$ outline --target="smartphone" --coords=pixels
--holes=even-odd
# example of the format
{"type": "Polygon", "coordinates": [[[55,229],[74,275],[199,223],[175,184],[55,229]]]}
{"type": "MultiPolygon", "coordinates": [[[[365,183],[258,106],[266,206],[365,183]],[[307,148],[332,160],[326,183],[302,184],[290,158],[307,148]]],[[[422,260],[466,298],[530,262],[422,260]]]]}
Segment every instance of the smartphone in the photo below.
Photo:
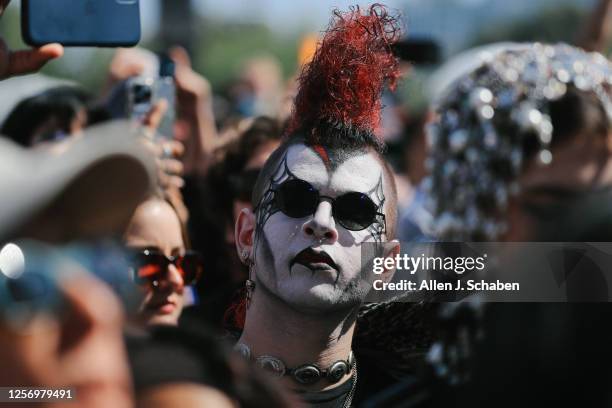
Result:
{"type": "Polygon", "coordinates": [[[127,106],[127,117],[133,121],[139,123],[141,123],[150,110],[154,102],[155,83],[155,79],[152,78],[139,76],[131,78],[127,81],[127,97],[128,101],[127,106]]]}
{"type": "Polygon", "coordinates": [[[166,54],[159,54],[159,75],[155,78],[141,76],[132,78],[128,80],[127,89],[128,93],[127,116],[135,122],[141,123],[152,107],[156,103],[161,99],[165,99],[167,103],[167,108],[165,113],[157,130],[157,134],[161,137],[167,139],[173,139],[176,106],[176,89],[174,81],[175,64],[166,54]]]}
{"type": "Polygon", "coordinates": [[[24,41],[31,46],[39,46],[49,43],[58,43],[68,46],[127,47],[136,45],[139,41],[141,36],[141,30],[139,0],[21,0],[22,34],[24,41]]]}
{"type": "Polygon", "coordinates": [[[155,93],[155,100],[165,99],[167,103],[167,108],[158,130],[158,134],[165,138],[170,139],[174,138],[174,127],[176,115],[176,88],[174,79],[175,71],[175,63],[167,54],[163,53],[159,55],[160,66],[159,71],[159,77],[156,82],[155,93]]]}

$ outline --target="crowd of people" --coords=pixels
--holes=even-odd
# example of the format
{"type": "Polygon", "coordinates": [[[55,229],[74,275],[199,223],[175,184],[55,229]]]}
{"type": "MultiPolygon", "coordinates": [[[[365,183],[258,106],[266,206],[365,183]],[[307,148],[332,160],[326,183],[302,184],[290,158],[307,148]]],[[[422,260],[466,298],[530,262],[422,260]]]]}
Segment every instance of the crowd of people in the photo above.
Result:
{"type": "MultiPolygon", "coordinates": [[[[394,46],[405,38],[401,17],[379,4],[334,11],[330,24],[290,81],[283,87],[273,62],[254,59],[220,102],[206,78],[193,69],[187,51],[178,46],[167,51],[175,66],[176,104],[159,99],[142,116],[130,116],[131,80],[154,73],[157,56],[141,48],[116,50],[104,88],[97,95],[76,85],[55,86],[21,100],[4,119],[0,135],[0,387],[74,390],[74,401],[56,397],[51,406],[113,407],[406,407],[551,405],[606,406],[611,402],[607,318],[612,312],[608,304],[482,304],[469,298],[459,302],[367,302],[375,274],[362,266],[365,247],[384,258],[395,258],[404,242],[610,241],[608,200],[612,185],[612,63],[590,45],[507,43],[480,52],[468,68],[446,63],[451,76],[425,113],[405,112],[390,101],[398,81],[411,74],[408,64],[397,57],[394,46]],[[164,124],[168,111],[176,112],[170,135],[164,124]]],[[[15,52],[0,46],[0,79],[36,72],[48,61],[63,56],[61,44],[15,52]]],[[[596,13],[603,27],[612,2],[603,0],[596,13]]],[[[391,283],[396,270],[386,266],[376,278],[391,283]]]]}

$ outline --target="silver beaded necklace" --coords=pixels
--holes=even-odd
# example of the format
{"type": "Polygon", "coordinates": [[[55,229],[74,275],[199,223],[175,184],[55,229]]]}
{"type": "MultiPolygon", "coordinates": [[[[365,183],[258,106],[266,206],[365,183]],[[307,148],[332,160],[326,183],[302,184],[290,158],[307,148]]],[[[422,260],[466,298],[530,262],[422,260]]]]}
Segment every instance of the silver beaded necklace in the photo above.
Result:
{"type": "MultiPolygon", "coordinates": [[[[325,377],[333,383],[339,381],[347,372],[352,372],[351,380],[352,382],[351,388],[347,395],[342,408],[350,408],[355,393],[358,376],[356,359],[352,351],[347,360],[339,360],[332,364],[328,370],[322,370],[313,364],[306,364],[294,369],[288,369],[282,360],[272,356],[266,355],[255,358],[256,364],[276,376],[281,377],[285,375],[291,375],[293,379],[302,384],[308,384],[316,382],[320,378],[325,377]]],[[[243,343],[237,343],[233,348],[245,358],[249,360],[253,358],[250,347],[243,343]]]]}

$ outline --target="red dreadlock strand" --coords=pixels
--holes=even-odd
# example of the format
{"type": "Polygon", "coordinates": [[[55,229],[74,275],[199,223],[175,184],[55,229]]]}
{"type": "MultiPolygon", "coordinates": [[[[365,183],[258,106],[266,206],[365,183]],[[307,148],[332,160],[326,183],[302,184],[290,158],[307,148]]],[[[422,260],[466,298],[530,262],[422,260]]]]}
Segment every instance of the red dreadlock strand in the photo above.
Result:
{"type": "Polygon", "coordinates": [[[374,3],[365,14],[357,5],[345,13],[336,10],[329,27],[320,43],[312,61],[304,67],[299,79],[299,91],[296,97],[294,109],[287,133],[290,134],[300,129],[315,133],[317,125],[324,123],[346,127],[358,132],[378,133],[380,124],[381,96],[385,83],[394,90],[399,74],[399,64],[391,49],[391,45],[401,37],[402,33],[398,18],[389,14],[385,6],[374,3]]]}
{"type": "Polygon", "coordinates": [[[223,317],[223,326],[227,329],[231,331],[239,330],[240,331],[244,329],[244,327],[246,316],[246,288],[242,288],[233,295],[230,305],[226,310],[223,317]]]}

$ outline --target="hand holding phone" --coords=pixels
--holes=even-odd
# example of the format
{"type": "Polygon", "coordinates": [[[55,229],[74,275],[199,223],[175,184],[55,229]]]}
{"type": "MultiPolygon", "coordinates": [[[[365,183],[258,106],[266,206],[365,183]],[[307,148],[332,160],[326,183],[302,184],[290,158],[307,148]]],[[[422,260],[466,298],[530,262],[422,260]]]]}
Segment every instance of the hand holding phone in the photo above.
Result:
{"type": "MultiPolygon", "coordinates": [[[[13,76],[27,74],[38,70],[49,61],[63,55],[63,47],[58,44],[48,44],[36,49],[15,51],[11,51],[0,36],[0,80],[13,76]]],[[[6,9],[11,0],[0,0],[0,18],[6,9]]]]}
{"type": "Polygon", "coordinates": [[[164,139],[173,139],[174,133],[174,126],[176,113],[176,89],[174,80],[175,66],[174,62],[165,54],[158,55],[159,65],[159,71],[157,77],[150,77],[142,76],[134,77],[128,80],[127,85],[128,93],[127,116],[136,122],[141,123],[145,117],[159,102],[163,100],[165,104],[164,114],[160,121],[156,127],[157,135],[164,139]]]}
{"type": "Polygon", "coordinates": [[[185,152],[185,149],[182,143],[176,140],[169,140],[165,138],[154,138],[167,112],[168,104],[165,100],[159,100],[154,104],[141,121],[143,127],[145,138],[143,138],[144,145],[156,159],[158,174],[158,182],[160,187],[165,190],[180,188],[184,187],[183,173],[184,175],[184,166],[180,160],[185,152]]]}

